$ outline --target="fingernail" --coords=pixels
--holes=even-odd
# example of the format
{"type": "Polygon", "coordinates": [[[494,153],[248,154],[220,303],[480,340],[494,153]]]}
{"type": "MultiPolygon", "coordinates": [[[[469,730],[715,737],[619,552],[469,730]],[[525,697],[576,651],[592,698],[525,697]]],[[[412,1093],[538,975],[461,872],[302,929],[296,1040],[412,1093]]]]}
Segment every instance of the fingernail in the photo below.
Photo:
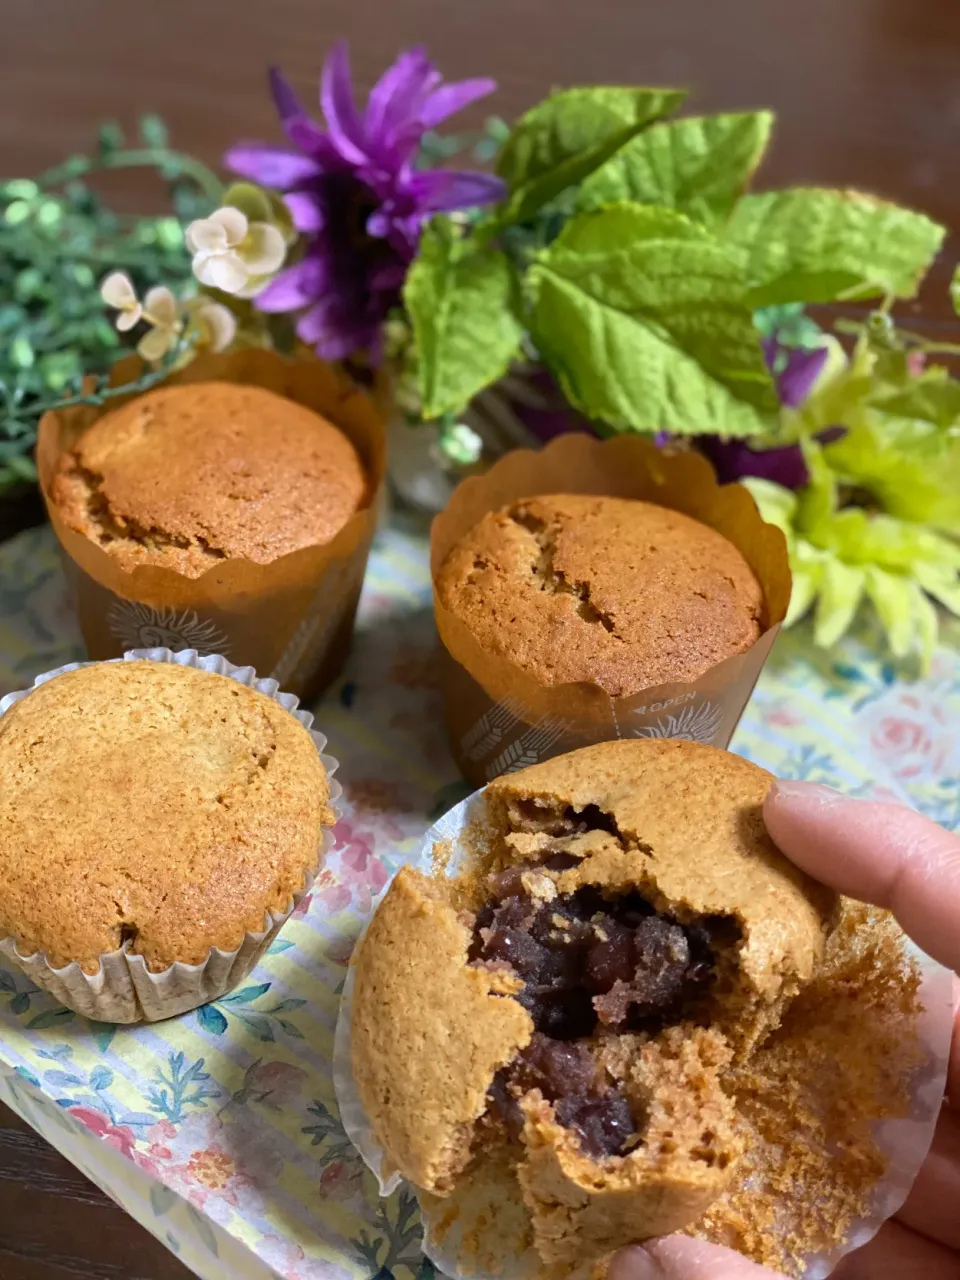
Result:
{"type": "Polygon", "coordinates": [[[774,803],[791,803],[799,801],[811,805],[828,806],[848,798],[836,789],[824,784],[788,779],[776,779],[771,789],[770,800],[774,803]]]}
{"type": "Polygon", "coordinates": [[[666,1273],[644,1248],[637,1246],[632,1246],[620,1250],[610,1263],[607,1274],[607,1280],[666,1280],[666,1273]]]}

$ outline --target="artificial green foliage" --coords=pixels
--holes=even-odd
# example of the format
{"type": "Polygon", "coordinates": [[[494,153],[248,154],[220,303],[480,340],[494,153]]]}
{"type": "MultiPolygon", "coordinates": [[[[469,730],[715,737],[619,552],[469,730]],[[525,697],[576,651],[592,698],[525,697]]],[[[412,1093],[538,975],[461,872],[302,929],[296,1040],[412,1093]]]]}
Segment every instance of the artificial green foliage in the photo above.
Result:
{"type": "Polygon", "coordinates": [[[724,242],[740,254],[745,280],[755,307],[789,303],[821,303],[883,295],[899,298],[912,298],[942,244],[946,230],[923,215],[858,192],[801,188],[793,190],[745,196],[737,205],[723,234],[724,242]]]}
{"type": "MultiPolygon", "coordinates": [[[[602,431],[667,431],[677,436],[711,432],[777,443],[784,430],[762,345],[787,313],[799,345],[816,345],[818,329],[802,313],[804,304],[875,296],[911,298],[941,245],[945,230],[923,215],[857,192],[802,188],[754,195],[746,191],[768,145],[774,119],[768,111],[669,119],[684,97],[674,90],[595,88],[556,93],[522,117],[503,143],[496,168],[510,188],[500,207],[465,226],[456,250],[464,262],[496,250],[500,310],[489,292],[469,323],[439,324],[429,311],[437,299],[415,263],[405,302],[416,336],[430,332],[432,339],[417,352],[419,390],[425,417],[462,412],[472,398],[500,376],[518,321],[530,338],[523,351],[546,365],[576,407],[602,431]]],[[[463,310],[474,310],[465,279],[446,273],[443,314],[458,316],[457,291],[461,290],[463,310]]]]}
{"type": "Polygon", "coordinates": [[[779,409],[773,381],[765,365],[737,263],[702,227],[670,209],[625,203],[574,217],[554,244],[535,261],[526,277],[531,301],[530,328],[533,342],[556,374],[571,404],[617,428],[650,431],[668,425],[674,431],[718,431],[741,436],[762,431],[779,409]],[[652,403],[658,405],[658,417],[644,416],[652,403]]]}
{"type": "Polygon", "coordinates": [[[861,606],[874,608],[896,658],[915,653],[928,664],[938,633],[937,604],[960,615],[960,544],[953,535],[960,534],[960,436],[954,423],[940,423],[941,403],[925,394],[931,387],[953,385],[937,366],[911,375],[909,362],[895,358],[899,336],[894,329],[879,351],[863,333],[849,363],[841,355],[800,410],[791,416],[790,431],[802,443],[811,479],[799,493],[760,478],[745,479],[764,516],[783,529],[788,539],[794,584],[787,626],[813,611],[815,643],[828,648],[844,636],[861,606]],[[846,434],[832,443],[819,445],[814,438],[827,424],[843,423],[846,434]],[[903,417],[887,411],[892,403],[927,416],[903,417]]]}
{"type": "Polygon", "coordinates": [[[476,391],[501,377],[519,350],[524,331],[512,292],[517,286],[505,254],[492,248],[481,252],[468,241],[461,240],[449,219],[437,218],[422,236],[419,255],[406,279],[405,300],[412,321],[415,341],[424,376],[422,412],[433,420],[460,409],[476,391]]]}
{"type": "MultiPolygon", "coordinates": [[[[117,125],[105,125],[94,154],[74,156],[35,179],[15,179],[0,184],[0,492],[35,476],[31,455],[39,416],[47,409],[76,401],[84,376],[105,375],[116,359],[134,345],[135,334],[126,346],[112,325],[99,294],[100,281],[112,270],[126,271],[139,291],[157,284],[176,286],[190,279],[190,256],[184,245],[183,223],[206,213],[218,203],[221,186],[215,175],[193,158],[169,149],[163,124],[156,116],[145,116],[135,145],[127,146],[117,125]],[[143,168],[155,171],[167,185],[171,214],[135,218],[116,213],[99,198],[91,182],[100,172],[124,168],[143,168]]],[[[148,384],[162,376],[175,354],[161,368],[146,375],[148,384]]],[[[105,376],[88,395],[101,396],[106,390],[105,376]]]]}
{"type": "Polygon", "coordinates": [[[499,221],[522,223],[564,191],[578,184],[650,124],[680,107],[686,95],[681,91],[666,89],[631,89],[616,87],[575,88],[553,94],[521,118],[505,142],[497,160],[497,173],[507,181],[510,193],[499,221]]]}
{"type": "Polygon", "coordinates": [[[627,201],[673,208],[708,226],[722,225],[745,190],[765,152],[774,123],[770,111],[687,118],[654,124],[623,146],[610,159],[583,182],[576,199],[577,210],[590,210],[610,203],[627,201]]]}

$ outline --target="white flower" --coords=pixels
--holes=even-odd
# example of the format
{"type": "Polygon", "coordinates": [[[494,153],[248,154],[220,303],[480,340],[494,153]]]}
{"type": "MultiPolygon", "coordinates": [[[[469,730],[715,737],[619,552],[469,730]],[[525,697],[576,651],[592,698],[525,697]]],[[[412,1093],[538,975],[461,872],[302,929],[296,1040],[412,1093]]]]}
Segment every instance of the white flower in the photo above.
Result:
{"type": "Polygon", "coordinates": [[[151,327],[138,343],[137,351],[147,361],[159,361],[176,345],[182,328],[176,299],[170,290],[164,286],[155,286],[148,291],[143,301],[142,315],[151,327]]]}
{"type": "Polygon", "coordinates": [[[233,341],[237,330],[237,322],[233,313],[225,306],[206,297],[201,296],[189,300],[184,304],[184,308],[195,331],[198,344],[208,347],[212,352],[221,352],[227,349],[233,341]]]}
{"type": "Polygon", "coordinates": [[[102,283],[100,291],[102,299],[106,305],[121,312],[116,319],[116,328],[120,331],[126,331],[134,327],[142,317],[142,308],[129,277],[124,272],[116,271],[107,276],[102,283]]]}
{"type": "Polygon", "coordinates": [[[286,253],[285,239],[279,229],[266,222],[251,221],[238,209],[229,206],[216,210],[209,218],[193,221],[186,230],[186,243],[193,255],[193,272],[202,284],[236,296],[251,297],[262,288],[266,278],[276,272],[283,263],[286,253]]]}

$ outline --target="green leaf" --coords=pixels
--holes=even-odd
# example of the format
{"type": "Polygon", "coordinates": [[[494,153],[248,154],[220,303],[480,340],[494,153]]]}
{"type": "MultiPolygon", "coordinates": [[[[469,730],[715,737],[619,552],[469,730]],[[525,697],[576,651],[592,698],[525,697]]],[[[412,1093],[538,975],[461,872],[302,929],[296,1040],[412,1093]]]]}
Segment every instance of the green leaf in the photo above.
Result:
{"type": "Polygon", "coordinates": [[[744,303],[740,265],[700,227],[673,211],[624,203],[578,216],[528,270],[532,338],[573,404],[583,412],[618,429],[653,431],[661,428],[680,433],[720,432],[729,437],[760,433],[770,425],[779,406],[749,309],[744,303]]]}
{"type": "Polygon", "coordinates": [[[166,147],[169,139],[167,126],[161,118],[154,113],[147,113],[140,117],[140,136],[146,146],[159,149],[166,147]]]}
{"type": "Polygon", "coordinates": [[[875,608],[888,639],[893,657],[902,658],[908,654],[913,645],[917,587],[909,578],[888,572],[871,565],[866,572],[866,591],[875,608]]]}
{"type": "Polygon", "coordinates": [[[122,129],[116,121],[106,121],[100,127],[98,137],[98,148],[101,156],[106,159],[124,145],[124,134],[122,129]]]}
{"type": "Polygon", "coordinates": [[[839,640],[850,627],[863,595],[866,584],[866,573],[863,568],[850,566],[837,559],[824,562],[819,588],[814,624],[814,643],[820,647],[829,648],[839,640]]]}
{"type": "Polygon", "coordinates": [[[946,230],[923,215],[858,192],[808,188],[746,196],[737,204],[724,236],[727,245],[741,254],[752,303],[756,307],[793,302],[817,303],[885,294],[911,298],[941,246],[946,230]]]}
{"type": "Polygon", "coordinates": [[[407,275],[403,299],[412,322],[418,358],[418,373],[423,415],[428,420],[461,410],[477,392],[500,378],[517,352],[525,329],[517,315],[514,273],[505,255],[497,249],[471,250],[470,242],[457,241],[449,219],[434,219],[422,235],[418,257],[407,275]]]}
{"type": "Polygon", "coordinates": [[[960,266],[955,268],[950,287],[950,298],[955,312],[960,313],[960,266]]]}
{"type": "Polygon", "coordinates": [[[60,1026],[73,1020],[75,1015],[72,1011],[61,1007],[57,1007],[37,1015],[26,1024],[26,1031],[46,1029],[55,1026],[60,1026]]]}
{"type": "Polygon", "coordinates": [[[503,220],[521,223],[567,188],[578,183],[605,162],[628,141],[654,121],[674,111],[687,96],[681,91],[665,89],[634,89],[615,87],[599,87],[565,90],[548,97],[519,120],[500,154],[496,171],[507,182],[510,192],[503,220]]]}
{"type": "Polygon", "coordinates": [[[620,201],[662,205],[682,211],[693,219],[712,226],[725,220],[746,188],[767,147],[774,119],[770,111],[686,118],[653,125],[624,145],[602,166],[586,179],[577,197],[577,209],[587,210],[620,201]]]}
{"type": "Polygon", "coordinates": [[[906,418],[919,419],[934,423],[941,428],[952,428],[960,419],[960,383],[950,378],[922,377],[902,391],[874,400],[873,406],[884,413],[906,418]]]}

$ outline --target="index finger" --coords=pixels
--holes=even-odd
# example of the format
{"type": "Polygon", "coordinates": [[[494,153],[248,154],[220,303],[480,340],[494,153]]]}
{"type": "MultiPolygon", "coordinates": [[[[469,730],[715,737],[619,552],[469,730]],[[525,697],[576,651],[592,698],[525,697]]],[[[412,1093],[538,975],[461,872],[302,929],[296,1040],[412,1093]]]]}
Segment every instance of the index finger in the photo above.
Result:
{"type": "Polygon", "coordinates": [[[960,969],[960,839],[906,806],[850,799],[829,788],[803,782],[779,781],[772,787],[763,809],[767,830],[782,852],[809,875],[845,895],[890,909],[905,932],[929,955],[954,971],[960,969]]]}

